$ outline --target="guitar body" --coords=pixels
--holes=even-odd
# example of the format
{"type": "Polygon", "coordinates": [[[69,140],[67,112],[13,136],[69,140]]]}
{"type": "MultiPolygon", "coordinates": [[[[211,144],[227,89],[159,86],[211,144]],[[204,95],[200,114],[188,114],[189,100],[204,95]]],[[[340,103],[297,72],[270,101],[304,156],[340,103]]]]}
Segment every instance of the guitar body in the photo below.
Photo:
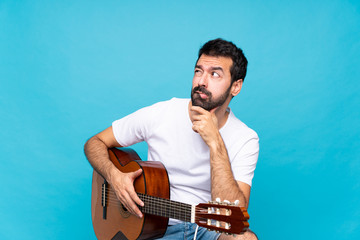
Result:
{"type": "MultiPolygon", "coordinates": [[[[99,240],[107,240],[112,239],[116,240],[135,239],[148,239],[161,237],[165,234],[168,223],[168,218],[145,213],[141,219],[127,211],[117,199],[112,187],[105,181],[103,177],[94,170],[92,184],[92,220],[95,233],[99,240]],[[102,190],[105,186],[106,190],[102,190]]],[[[132,172],[142,168],[143,174],[135,180],[134,184],[136,192],[165,199],[169,199],[170,195],[169,179],[165,168],[160,162],[154,161],[141,161],[136,152],[130,149],[121,149],[111,148],[109,152],[110,159],[117,168],[123,172],[132,172]]]]}

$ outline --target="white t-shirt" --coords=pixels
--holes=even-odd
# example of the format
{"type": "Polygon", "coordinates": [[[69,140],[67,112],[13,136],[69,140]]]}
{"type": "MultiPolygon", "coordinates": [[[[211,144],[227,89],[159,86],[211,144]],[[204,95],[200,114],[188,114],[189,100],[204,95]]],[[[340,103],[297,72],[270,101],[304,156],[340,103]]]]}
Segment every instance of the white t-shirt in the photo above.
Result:
{"type": "MultiPolygon", "coordinates": [[[[209,148],[202,139],[200,135],[192,130],[192,123],[189,116],[188,109],[189,99],[184,99],[172,98],[171,100],[160,102],[148,107],[143,108],[123,118],[113,122],[113,130],[115,138],[121,146],[126,147],[142,141],[146,141],[148,145],[148,161],[161,161],[165,166],[168,172],[170,184],[170,196],[171,200],[192,204],[205,203],[211,200],[211,196],[210,157],[209,148]]],[[[233,173],[236,180],[244,182],[251,186],[258,157],[259,147],[257,134],[234,116],[234,114],[228,109],[230,113],[226,123],[219,131],[225,143],[228,153],[233,173]]]]}

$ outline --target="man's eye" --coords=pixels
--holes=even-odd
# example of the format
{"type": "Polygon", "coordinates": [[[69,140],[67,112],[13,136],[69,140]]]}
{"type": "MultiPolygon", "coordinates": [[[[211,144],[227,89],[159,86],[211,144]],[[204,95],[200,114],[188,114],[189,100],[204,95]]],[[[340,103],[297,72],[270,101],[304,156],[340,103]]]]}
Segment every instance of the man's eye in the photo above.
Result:
{"type": "Polygon", "coordinates": [[[200,75],[201,73],[201,71],[197,69],[194,71],[195,75],[200,75]]]}
{"type": "Polygon", "coordinates": [[[212,76],[216,77],[220,77],[220,75],[216,72],[212,72],[212,76]]]}

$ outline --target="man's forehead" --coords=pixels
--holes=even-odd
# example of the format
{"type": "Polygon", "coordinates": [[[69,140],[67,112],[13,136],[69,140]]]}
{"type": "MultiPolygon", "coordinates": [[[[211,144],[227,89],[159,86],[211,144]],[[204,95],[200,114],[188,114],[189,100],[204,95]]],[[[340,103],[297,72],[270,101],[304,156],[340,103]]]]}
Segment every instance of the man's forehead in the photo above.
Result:
{"type": "Polygon", "coordinates": [[[200,56],[196,65],[206,67],[216,68],[220,67],[224,69],[230,69],[230,68],[232,65],[232,59],[229,57],[218,56],[214,56],[204,55],[204,54],[200,56]]]}

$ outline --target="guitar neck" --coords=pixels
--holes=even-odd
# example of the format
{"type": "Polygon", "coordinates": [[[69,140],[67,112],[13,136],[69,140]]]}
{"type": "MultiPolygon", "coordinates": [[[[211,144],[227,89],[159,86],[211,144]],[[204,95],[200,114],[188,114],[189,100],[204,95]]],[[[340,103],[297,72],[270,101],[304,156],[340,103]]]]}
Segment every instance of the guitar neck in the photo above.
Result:
{"type": "Polygon", "coordinates": [[[175,219],[187,222],[193,222],[192,219],[193,206],[189,204],[182,203],[166,199],[156,197],[147,195],[140,193],[138,193],[139,198],[144,202],[144,206],[139,209],[144,213],[175,219]]]}

